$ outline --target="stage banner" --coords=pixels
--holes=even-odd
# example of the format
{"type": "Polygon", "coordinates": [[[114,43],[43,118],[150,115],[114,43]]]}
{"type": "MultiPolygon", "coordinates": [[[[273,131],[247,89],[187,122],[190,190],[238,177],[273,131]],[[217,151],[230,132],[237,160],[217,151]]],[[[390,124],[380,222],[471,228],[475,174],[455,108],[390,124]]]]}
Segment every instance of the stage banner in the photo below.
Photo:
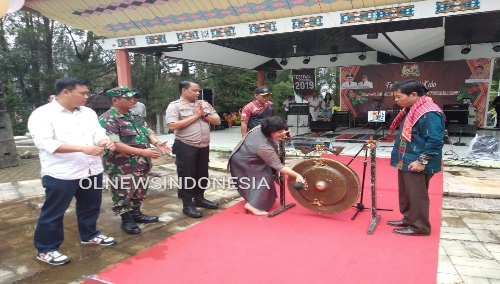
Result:
{"type": "Polygon", "coordinates": [[[302,100],[307,100],[312,94],[312,92],[316,90],[315,69],[303,69],[297,70],[293,69],[292,72],[293,85],[295,96],[296,102],[302,102],[302,100]]]}
{"type": "Polygon", "coordinates": [[[491,80],[492,64],[492,59],[478,59],[474,60],[430,62],[361,66],[353,66],[341,67],[341,110],[350,111],[353,116],[359,119],[361,123],[368,122],[368,111],[385,110],[390,115],[395,105],[390,87],[396,82],[410,79],[414,79],[419,81],[430,90],[428,94],[433,100],[437,104],[441,107],[446,104],[461,104],[468,101],[477,108],[476,125],[482,128],[487,110],[488,94],[491,80]]]}

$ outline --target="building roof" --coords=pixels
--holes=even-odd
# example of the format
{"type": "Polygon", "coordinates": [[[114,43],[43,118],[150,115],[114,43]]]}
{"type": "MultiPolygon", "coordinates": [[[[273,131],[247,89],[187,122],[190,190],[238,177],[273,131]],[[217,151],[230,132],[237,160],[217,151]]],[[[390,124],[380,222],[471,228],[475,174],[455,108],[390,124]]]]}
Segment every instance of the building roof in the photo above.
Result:
{"type": "Polygon", "coordinates": [[[387,5],[419,2],[423,0],[298,0],[253,0],[243,1],[195,0],[99,0],[25,0],[25,6],[40,13],[45,16],[76,28],[93,31],[95,34],[112,38],[124,36],[130,36],[222,26],[288,17],[357,9],[369,8],[387,5]]]}

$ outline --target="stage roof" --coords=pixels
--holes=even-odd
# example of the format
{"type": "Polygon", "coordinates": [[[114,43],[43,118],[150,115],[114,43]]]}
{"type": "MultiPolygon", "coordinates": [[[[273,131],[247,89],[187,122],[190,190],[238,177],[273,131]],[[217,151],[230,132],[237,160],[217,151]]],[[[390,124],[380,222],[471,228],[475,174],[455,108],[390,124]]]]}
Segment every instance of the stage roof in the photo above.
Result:
{"type": "Polygon", "coordinates": [[[26,0],[27,6],[49,17],[75,27],[90,30],[99,35],[110,37],[100,43],[107,49],[126,49],[133,52],[257,70],[271,70],[396,63],[412,61],[435,61],[496,57],[500,54],[491,49],[500,41],[500,0],[470,0],[448,1],[424,0],[420,1],[400,0],[257,0],[250,1],[236,0],[121,0],[117,1],[89,0],[26,0]],[[469,44],[471,49],[468,54],[462,54],[461,50],[469,44]],[[305,56],[311,57],[309,64],[302,63],[305,56]],[[359,59],[360,55],[367,56],[363,61],[359,59]],[[287,65],[281,64],[284,57],[287,65]],[[331,57],[338,58],[333,63],[331,57]]]}

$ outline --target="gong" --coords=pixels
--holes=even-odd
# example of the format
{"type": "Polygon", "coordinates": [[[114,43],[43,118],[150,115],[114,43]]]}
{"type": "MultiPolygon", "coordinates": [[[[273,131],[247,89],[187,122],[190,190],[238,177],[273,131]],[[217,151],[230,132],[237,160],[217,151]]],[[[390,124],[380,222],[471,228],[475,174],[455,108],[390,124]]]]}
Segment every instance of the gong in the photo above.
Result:
{"type": "Polygon", "coordinates": [[[359,198],[361,188],[358,175],[351,169],[342,163],[329,159],[316,158],[303,161],[294,166],[293,170],[303,176],[306,182],[302,190],[298,190],[293,187],[296,180],[288,175],[288,188],[293,198],[300,204],[311,211],[319,213],[340,213],[352,207],[359,198]]]}

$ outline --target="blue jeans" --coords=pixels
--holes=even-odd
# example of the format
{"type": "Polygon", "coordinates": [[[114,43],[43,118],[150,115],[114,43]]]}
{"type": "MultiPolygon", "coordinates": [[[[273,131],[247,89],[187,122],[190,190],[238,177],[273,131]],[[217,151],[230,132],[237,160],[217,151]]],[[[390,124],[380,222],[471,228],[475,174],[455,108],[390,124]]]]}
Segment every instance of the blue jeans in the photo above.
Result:
{"type": "Polygon", "coordinates": [[[64,240],[64,232],[63,221],[64,215],[74,196],[76,199],[76,213],[78,224],[78,231],[82,240],[87,240],[96,236],[101,233],[96,229],[96,223],[99,216],[102,198],[102,180],[103,178],[102,173],[95,176],[91,176],[88,180],[83,180],[80,187],[80,179],[74,180],[62,180],[46,175],[42,179],[42,184],[45,189],[45,201],[42,207],[34,235],[34,245],[37,249],[39,253],[44,253],[57,250],[64,240]]]}

